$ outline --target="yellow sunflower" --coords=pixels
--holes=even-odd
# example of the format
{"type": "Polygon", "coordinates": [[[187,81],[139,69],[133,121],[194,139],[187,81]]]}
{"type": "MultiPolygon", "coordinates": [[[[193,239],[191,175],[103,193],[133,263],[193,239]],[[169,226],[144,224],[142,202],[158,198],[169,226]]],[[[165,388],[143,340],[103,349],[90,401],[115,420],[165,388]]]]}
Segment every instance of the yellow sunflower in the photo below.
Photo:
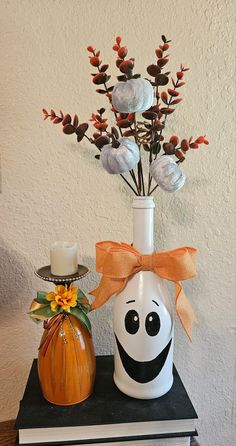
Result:
{"type": "Polygon", "coordinates": [[[71,285],[67,288],[61,285],[57,285],[59,286],[56,286],[56,292],[51,292],[46,295],[46,299],[51,302],[50,303],[51,311],[56,312],[58,309],[58,307],[62,307],[62,309],[67,311],[70,312],[70,307],[75,307],[77,303],[77,288],[73,287],[73,285],[71,285]]]}

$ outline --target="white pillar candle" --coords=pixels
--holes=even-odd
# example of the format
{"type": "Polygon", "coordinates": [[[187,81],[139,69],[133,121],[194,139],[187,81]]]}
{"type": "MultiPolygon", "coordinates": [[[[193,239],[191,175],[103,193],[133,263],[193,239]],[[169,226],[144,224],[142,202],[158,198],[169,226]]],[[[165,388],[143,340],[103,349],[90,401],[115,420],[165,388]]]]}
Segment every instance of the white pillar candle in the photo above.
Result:
{"type": "Polygon", "coordinates": [[[57,241],[52,244],[50,251],[51,274],[58,276],[66,276],[71,275],[77,272],[78,267],[77,250],[77,243],[73,243],[60,241],[57,241]]]}

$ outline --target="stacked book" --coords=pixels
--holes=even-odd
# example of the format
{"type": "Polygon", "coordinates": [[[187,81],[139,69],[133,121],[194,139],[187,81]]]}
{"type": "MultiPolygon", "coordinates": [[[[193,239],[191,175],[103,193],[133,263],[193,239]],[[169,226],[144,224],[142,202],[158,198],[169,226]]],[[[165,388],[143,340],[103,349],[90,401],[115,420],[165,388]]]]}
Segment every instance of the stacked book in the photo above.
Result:
{"type": "MultiPolygon", "coordinates": [[[[176,369],[174,367],[174,382],[170,391],[160,398],[151,400],[140,400],[128,397],[119,391],[113,381],[113,356],[98,356],[96,381],[94,391],[90,398],[79,404],[71,406],[60,406],[52,405],[43,398],[40,388],[37,370],[37,360],[34,360],[16,421],[16,426],[18,430],[18,445],[31,446],[61,445],[114,446],[190,446],[190,436],[196,435],[195,423],[197,415],[186,391],[176,369]]],[[[59,375],[54,379],[61,379],[59,375]]]]}

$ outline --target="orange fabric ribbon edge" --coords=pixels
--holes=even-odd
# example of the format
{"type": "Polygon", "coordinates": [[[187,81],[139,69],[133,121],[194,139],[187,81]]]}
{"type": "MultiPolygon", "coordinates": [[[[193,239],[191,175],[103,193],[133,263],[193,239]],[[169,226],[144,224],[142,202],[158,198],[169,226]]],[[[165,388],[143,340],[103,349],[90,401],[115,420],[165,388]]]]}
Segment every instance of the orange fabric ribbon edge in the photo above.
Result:
{"type": "Polygon", "coordinates": [[[160,252],[154,252],[153,254],[143,255],[137,250],[129,244],[110,241],[104,241],[96,244],[96,271],[102,274],[99,286],[94,290],[89,293],[96,297],[90,309],[95,309],[105,304],[112,295],[117,294],[124,289],[129,279],[134,274],[140,271],[147,270],[152,271],[162,278],[175,283],[176,295],[176,309],[178,316],[185,331],[190,340],[192,339],[192,324],[197,321],[190,303],[185,294],[182,285],[180,281],[195,277],[197,274],[195,266],[195,257],[197,250],[192,247],[183,247],[168,251],[160,252]]]}

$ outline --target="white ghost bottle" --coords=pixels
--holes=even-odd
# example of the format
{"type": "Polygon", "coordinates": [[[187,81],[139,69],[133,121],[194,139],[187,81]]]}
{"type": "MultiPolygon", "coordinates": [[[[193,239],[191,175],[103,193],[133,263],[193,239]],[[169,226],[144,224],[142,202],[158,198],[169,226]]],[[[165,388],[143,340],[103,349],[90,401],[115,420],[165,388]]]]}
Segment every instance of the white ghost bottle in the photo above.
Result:
{"type": "MultiPolygon", "coordinates": [[[[173,383],[173,353],[174,331],[173,306],[165,281],[153,272],[145,270],[137,273],[131,278],[123,291],[116,296],[113,308],[113,322],[115,343],[114,352],[114,381],[118,388],[127,395],[139,399],[153,399],[163,395],[169,391],[173,383]]],[[[155,205],[152,197],[134,197],[133,206],[133,247],[143,254],[152,254],[154,250],[153,241],[153,217],[155,205]]]]}

